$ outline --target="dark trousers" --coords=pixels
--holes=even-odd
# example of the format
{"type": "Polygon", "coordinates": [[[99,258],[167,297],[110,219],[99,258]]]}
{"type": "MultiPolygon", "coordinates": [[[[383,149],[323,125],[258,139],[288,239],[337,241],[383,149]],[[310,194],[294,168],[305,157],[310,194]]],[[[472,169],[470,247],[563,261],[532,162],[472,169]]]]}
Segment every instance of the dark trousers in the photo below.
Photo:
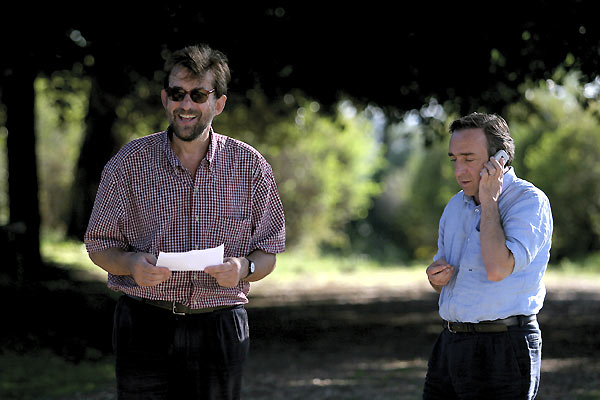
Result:
{"type": "Polygon", "coordinates": [[[493,333],[453,333],[446,329],[441,333],[435,345],[428,363],[428,369],[424,387],[423,399],[429,400],[438,399],[484,399],[489,400],[498,399],[515,400],[536,398],[540,376],[542,338],[537,320],[522,326],[509,327],[507,332],[493,333]]]}
{"type": "Polygon", "coordinates": [[[249,345],[249,335],[247,315],[243,306],[219,310],[207,314],[175,315],[170,311],[146,304],[126,296],[121,296],[115,309],[113,344],[116,356],[116,371],[118,398],[122,400],[139,399],[150,400],[159,399],[164,400],[169,399],[186,400],[190,399],[227,400],[240,398],[243,367],[247,356],[249,345]]]}

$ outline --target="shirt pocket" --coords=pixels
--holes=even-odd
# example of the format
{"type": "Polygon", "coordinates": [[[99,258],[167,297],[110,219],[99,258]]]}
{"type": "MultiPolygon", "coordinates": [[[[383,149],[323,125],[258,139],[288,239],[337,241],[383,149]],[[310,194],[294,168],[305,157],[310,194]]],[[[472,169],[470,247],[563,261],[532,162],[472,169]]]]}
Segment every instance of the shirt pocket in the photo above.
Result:
{"type": "Polygon", "coordinates": [[[484,265],[481,253],[481,248],[480,233],[475,227],[466,239],[459,269],[459,275],[463,275],[462,278],[470,282],[476,283],[487,282],[487,274],[484,265]]]}
{"type": "Polygon", "coordinates": [[[251,219],[242,217],[227,215],[214,217],[210,232],[214,242],[214,246],[218,246],[224,243],[224,257],[242,257],[247,255],[250,251],[251,233],[252,235],[251,223],[251,219]]]}

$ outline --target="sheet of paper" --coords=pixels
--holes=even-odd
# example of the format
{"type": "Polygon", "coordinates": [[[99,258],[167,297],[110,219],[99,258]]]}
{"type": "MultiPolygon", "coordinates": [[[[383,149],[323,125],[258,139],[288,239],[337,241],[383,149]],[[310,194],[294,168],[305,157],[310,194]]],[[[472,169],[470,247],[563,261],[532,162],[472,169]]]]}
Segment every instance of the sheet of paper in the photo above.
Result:
{"type": "Polygon", "coordinates": [[[166,267],[173,271],[203,271],[207,266],[223,264],[224,244],[219,246],[214,248],[202,250],[196,250],[180,253],[168,253],[160,252],[156,265],[159,266],[166,267]]]}

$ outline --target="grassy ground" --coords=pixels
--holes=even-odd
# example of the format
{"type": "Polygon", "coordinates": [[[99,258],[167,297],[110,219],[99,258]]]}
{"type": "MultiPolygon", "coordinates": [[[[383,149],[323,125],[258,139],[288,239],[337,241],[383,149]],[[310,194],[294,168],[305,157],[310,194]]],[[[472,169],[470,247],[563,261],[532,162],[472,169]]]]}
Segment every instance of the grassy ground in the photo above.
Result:
{"type": "MultiPolygon", "coordinates": [[[[278,258],[278,269],[267,279],[253,285],[249,310],[253,341],[245,387],[245,398],[253,400],[300,399],[418,399],[420,395],[429,351],[440,329],[435,294],[428,288],[423,265],[413,266],[381,265],[365,257],[325,257],[317,259],[285,253],[278,258]]],[[[600,399],[599,383],[600,362],[596,360],[600,344],[597,334],[600,323],[600,275],[596,271],[598,258],[592,258],[550,267],[546,279],[548,290],[547,302],[540,317],[544,332],[544,357],[541,388],[538,399],[600,399]]],[[[35,339],[17,341],[17,346],[1,346],[0,351],[0,399],[91,400],[114,399],[113,361],[109,348],[110,334],[105,330],[97,335],[101,345],[89,338],[84,342],[49,348],[35,339]],[[80,348],[79,352],[64,352],[66,348],[80,348]]],[[[65,293],[72,290],[87,293],[85,309],[97,307],[91,317],[102,321],[98,328],[110,325],[110,304],[100,307],[101,299],[113,296],[103,287],[107,275],[91,264],[81,244],[72,242],[44,243],[42,250],[45,258],[69,272],[76,280],[61,279],[47,284],[54,294],[70,299],[65,293]]],[[[54,327],[55,337],[69,336],[54,327]]],[[[79,330],[72,336],[84,336],[86,331],[79,330]]]]}

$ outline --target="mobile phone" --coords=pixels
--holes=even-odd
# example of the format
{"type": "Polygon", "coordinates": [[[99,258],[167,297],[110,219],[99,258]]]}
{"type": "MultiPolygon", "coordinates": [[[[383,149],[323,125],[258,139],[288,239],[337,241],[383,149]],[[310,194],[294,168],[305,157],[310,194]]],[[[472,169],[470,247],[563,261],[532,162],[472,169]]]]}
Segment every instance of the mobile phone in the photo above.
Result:
{"type": "Polygon", "coordinates": [[[493,156],[499,163],[501,158],[504,158],[504,163],[508,162],[509,158],[508,154],[503,150],[500,150],[493,156]]]}

